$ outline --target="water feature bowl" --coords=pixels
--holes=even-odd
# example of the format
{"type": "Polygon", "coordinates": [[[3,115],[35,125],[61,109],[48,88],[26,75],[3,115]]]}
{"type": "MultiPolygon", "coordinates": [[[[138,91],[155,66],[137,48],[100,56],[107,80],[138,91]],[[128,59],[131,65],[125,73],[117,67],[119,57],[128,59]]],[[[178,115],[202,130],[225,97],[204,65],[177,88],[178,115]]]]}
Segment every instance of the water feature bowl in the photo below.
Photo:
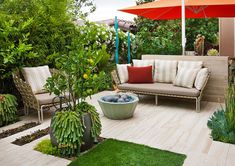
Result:
{"type": "Polygon", "coordinates": [[[138,97],[132,95],[122,94],[119,94],[115,95],[110,95],[102,97],[99,99],[98,100],[100,106],[102,110],[102,111],[107,118],[117,120],[127,119],[132,117],[139,100],[138,97]]]}

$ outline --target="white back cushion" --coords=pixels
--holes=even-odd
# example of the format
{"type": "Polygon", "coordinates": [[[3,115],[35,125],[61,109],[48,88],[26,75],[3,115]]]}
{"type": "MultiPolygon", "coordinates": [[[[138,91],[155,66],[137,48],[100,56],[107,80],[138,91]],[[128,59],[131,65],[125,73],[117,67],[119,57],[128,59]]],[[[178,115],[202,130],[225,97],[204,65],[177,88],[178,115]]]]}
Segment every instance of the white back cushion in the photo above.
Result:
{"type": "Polygon", "coordinates": [[[182,68],[180,67],[188,68],[201,69],[203,65],[203,62],[201,61],[179,61],[178,64],[178,69],[182,68]]]}
{"type": "Polygon", "coordinates": [[[24,77],[26,82],[30,85],[34,94],[40,93],[44,93],[45,92],[44,87],[45,83],[46,85],[46,81],[50,76],[51,78],[51,72],[50,74],[49,67],[47,66],[40,66],[38,67],[25,67],[22,69],[22,73],[24,77]]]}
{"type": "Polygon", "coordinates": [[[200,69],[196,77],[196,79],[194,85],[196,89],[201,90],[203,86],[204,85],[206,80],[209,73],[209,72],[208,68],[203,68],[201,69],[200,69]]]}
{"type": "Polygon", "coordinates": [[[192,88],[194,84],[194,82],[198,72],[201,69],[197,69],[191,68],[182,67],[178,69],[177,75],[175,79],[173,84],[176,86],[179,86],[188,88],[192,88]]]}
{"type": "Polygon", "coordinates": [[[132,60],[133,62],[133,66],[137,67],[141,67],[152,66],[153,70],[154,68],[154,60],[138,60],[134,59],[132,60]]]}
{"type": "Polygon", "coordinates": [[[126,83],[128,80],[129,79],[127,66],[132,66],[129,64],[117,64],[117,70],[119,77],[121,83],[126,83]]]}
{"type": "Polygon", "coordinates": [[[155,60],[155,64],[154,81],[156,82],[173,83],[174,79],[175,80],[177,69],[177,61],[169,60],[155,60]]]}

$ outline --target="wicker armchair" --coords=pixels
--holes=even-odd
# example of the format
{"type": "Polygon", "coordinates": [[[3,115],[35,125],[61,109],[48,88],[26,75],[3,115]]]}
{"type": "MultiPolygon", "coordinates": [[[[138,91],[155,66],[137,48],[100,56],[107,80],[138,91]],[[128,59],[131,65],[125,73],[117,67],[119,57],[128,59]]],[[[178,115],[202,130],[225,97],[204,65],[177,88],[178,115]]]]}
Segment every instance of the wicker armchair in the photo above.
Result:
{"type": "MultiPolygon", "coordinates": [[[[54,98],[57,97],[53,94],[46,93],[38,94],[34,94],[30,86],[24,79],[22,75],[18,69],[17,71],[13,72],[12,77],[13,75],[13,80],[15,84],[17,89],[20,93],[22,97],[24,106],[24,113],[27,115],[29,111],[29,107],[38,111],[38,119],[39,123],[42,123],[43,121],[43,109],[45,108],[49,108],[55,105],[55,104],[59,104],[60,102],[58,98],[54,98]]],[[[50,69],[50,71],[52,74],[56,72],[56,70],[54,69],[50,69]]]]}

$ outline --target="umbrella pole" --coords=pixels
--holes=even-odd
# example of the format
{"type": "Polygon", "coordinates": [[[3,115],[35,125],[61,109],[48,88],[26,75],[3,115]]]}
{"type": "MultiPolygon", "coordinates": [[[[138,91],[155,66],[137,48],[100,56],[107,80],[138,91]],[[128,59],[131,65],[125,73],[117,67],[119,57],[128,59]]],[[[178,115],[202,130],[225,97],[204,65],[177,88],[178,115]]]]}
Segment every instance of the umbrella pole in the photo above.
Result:
{"type": "Polygon", "coordinates": [[[185,55],[186,39],[186,34],[185,25],[186,27],[185,22],[185,0],[182,0],[181,10],[182,18],[181,17],[182,21],[182,55],[185,55]]]}

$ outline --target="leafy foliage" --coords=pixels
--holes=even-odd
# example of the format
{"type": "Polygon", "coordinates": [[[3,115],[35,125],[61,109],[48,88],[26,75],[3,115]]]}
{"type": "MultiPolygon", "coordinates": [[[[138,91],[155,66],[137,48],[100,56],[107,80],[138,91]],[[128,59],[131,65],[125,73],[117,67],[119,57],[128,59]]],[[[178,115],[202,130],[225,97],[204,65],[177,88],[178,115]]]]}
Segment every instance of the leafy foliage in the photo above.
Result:
{"type": "Polygon", "coordinates": [[[59,148],[53,146],[51,143],[50,139],[46,139],[44,140],[43,140],[37,144],[34,148],[34,150],[36,150],[45,154],[57,156],[60,156],[60,149],[57,149],[59,148]]]}
{"type": "Polygon", "coordinates": [[[16,114],[17,110],[16,105],[17,107],[17,102],[15,96],[8,94],[4,94],[6,95],[0,95],[0,126],[6,125],[15,121],[16,119],[16,114]]]}
{"type": "Polygon", "coordinates": [[[208,126],[211,130],[211,135],[214,141],[215,140],[220,141],[228,143],[232,143],[235,144],[235,101],[235,85],[231,85],[229,88],[227,93],[225,109],[220,110],[214,113],[212,117],[209,120],[207,124],[208,126]]]}
{"type": "Polygon", "coordinates": [[[60,149],[61,155],[65,156],[69,156],[78,155],[80,151],[80,147],[82,143],[82,140],[84,129],[81,118],[78,113],[64,109],[65,110],[59,111],[57,111],[56,114],[53,118],[52,129],[55,136],[58,142],[58,148],[60,149]]]}
{"type": "MultiPolygon", "coordinates": [[[[135,21],[137,26],[137,31],[135,40],[133,44],[134,44],[135,49],[133,49],[133,53],[138,59],[143,54],[161,54],[172,55],[170,54],[176,55],[181,54],[182,50],[181,49],[181,20],[150,20],[142,17],[138,17],[135,21]]],[[[197,35],[200,34],[204,36],[206,41],[205,52],[209,49],[218,46],[218,33],[219,29],[218,24],[218,19],[201,19],[186,19],[186,33],[187,39],[186,50],[194,50],[194,41],[197,35]]],[[[148,2],[152,2],[154,0],[136,0],[137,4],[140,4],[148,2]]]]}
{"type": "Polygon", "coordinates": [[[36,66],[46,64],[53,65],[53,61],[49,61],[52,55],[60,55],[66,50],[65,45],[69,43],[70,39],[73,34],[74,25],[70,20],[69,14],[67,14],[67,0],[56,1],[48,0],[43,1],[39,0],[32,1],[30,0],[14,0],[10,1],[3,1],[0,5],[0,46],[1,44],[0,53],[0,77],[1,87],[0,89],[6,91],[12,87],[9,85],[11,73],[14,70],[23,66],[36,66]]]}

